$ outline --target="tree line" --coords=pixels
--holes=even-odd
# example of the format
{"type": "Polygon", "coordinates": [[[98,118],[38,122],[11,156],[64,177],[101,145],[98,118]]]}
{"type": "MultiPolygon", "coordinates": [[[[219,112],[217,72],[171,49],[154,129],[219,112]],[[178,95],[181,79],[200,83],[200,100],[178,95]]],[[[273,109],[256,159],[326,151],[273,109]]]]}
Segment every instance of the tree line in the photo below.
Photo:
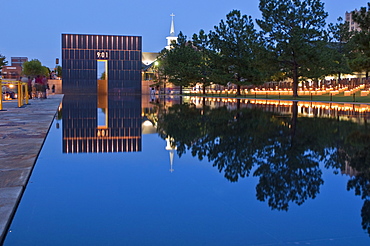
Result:
{"type": "Polygon", "coordinates": [[[262,17],[254,21],[251,16],[244,15],[238,10],[233,10],[211,30],[207,34],[203,29],[189,39],[181,31],[178,37],[177,43],[172,43],[171,48],[162,50],[158,58],[158,65],[154,65],[154,69],[157,75],[156,82],[158,86],[167,81],[181,88],[202,84],[203,90],[212,83],[225,86],[230,83],[237,85],[237,94],[240,95],[241,87],[251,85],[259,85],[265,82],[274,81],[278,82],[288,79],[292,80],[293,97],[298,97],[298,82],[310,80],[315,83],[329,75],[336,75],[340,79],[341,74],[349,74],[355,72],[365,72],[367,80],[370,69],[370,3],[358,11],[352,11],[352,17],[361,30],[349,30],[349,23],[338,17],[338,23],[326,23],[327,13],[324,8],[324,4],[319,0],[260,0],[259,7],[262,17]],[[259,30],[257,30],[254,23],[258,24],[259,30]]]}

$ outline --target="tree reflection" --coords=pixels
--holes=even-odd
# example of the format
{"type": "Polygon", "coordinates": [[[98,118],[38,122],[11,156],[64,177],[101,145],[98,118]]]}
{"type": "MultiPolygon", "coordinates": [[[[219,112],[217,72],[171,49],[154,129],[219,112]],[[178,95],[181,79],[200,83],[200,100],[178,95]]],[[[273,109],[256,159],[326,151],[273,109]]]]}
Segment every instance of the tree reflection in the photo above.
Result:
{"type": "MultiPolygon", "coordinates": [[[[297,113],[290,118],[265,112],[259,109],[252,109],[244,108],[236,110],[228,110],[225,106],[211,110],[206,107],[198,109],[193,105],[184,104],[170,107],[161,118],[158,125],[163,139],[170,135],[173,139],[180,156],[187,150],[191,150],[191,154],[201,160],[206,157],[230,182],[236,182],[239,178],[249,176],[253,167],[257,165],[254,175],[260,177],[260,181],[256,188],[258,199],[262,201],[268,200],[270,208],[287,210],[289,202],[295,202],[301,205],[307,198],[314,198],[319,191],[319,187],[323,182],[317,159],[321,159],[315,152],[310,150],[312,135],[308,140],[302,132],[296,130],[297,120],[297,113]]],[[[293,111],[297,112],[297,103],[293,111]]]]}
{"type": "Polygon", "coordinates": [[[297,129],[298,119],[297,114],[298,106],[294,102],[292,110],[293,113],[290,122],[287,121],[283,126],[272,130],[280,133],[273,140],[273,144],[266,146],[254,175],[259,177],[259,182],[256,188],[258,200],[263,201],[267,200],[270,207],[274,209],[283,210],[288,210],[289,202],[294,202],[299,205],[309,198],[315,198],[318,193],[323,182],[322,177],[322,172],[319,167],[318,159],[320,159],[318,153],[311,149],[312,141],[312,135],[301,134],[302,132],[297,129]]]}
{"type": "Polygon", "coordinates": [[[347,190],[354,190],[356,195],[361,196],[364,202],[361,212],[362,222],[362,226],[370,235],[370,152],[369,154],[370,146],[370,136],[369,129],[366,128],[361,131],[357,130],[349,133],[347,137],[346,136],[345,147],[346,151],[341,151],[341,158],[357,173],[348,182],[347,186],[347,190]]]}
{"type": "Polygon", "coordinates": [[[263,148],[266,139],[269,139],[270,130],[266,127],[267,122],[271,120],[271,115],[263,113],[261,110],[250,110],[246,109],[233,111],[229,111],[224,107],[213,110],[209,113],[207,113],[206,128],[208,130],[206,134],[192,145],[192,155],[197,156],[201,161],[205,156],[221,172],[223,171],[226,178],[232,182],[237,181],[239,177],[243,177],[248,176],[253,166],[257,162],[258,156],[258,152],[263,148]]]}
{"type": "Polygon", "coordinates": [[[171,145],[177,146],[177,152],[180,156],[185,153],[187,149],[191,147],[194,142],[203,135],[205,134],[203,121],[202,110],[198,109],[193,105],[185,104],[177,104],[167,109],[165,108],[161,108],[159,117],[158,118],[158,131],[162,139],[166,139],[169,135],[171,138],[171,145]]]}
{"type": "Polygon", "coordinates": [[[215,167],[231,182],[236,182],[240,179],[252,175],[260,179],[256,187],[256,196],[258,200],[267,202],[272,209],[288,210],[291,203],[302,205],[307,199],[313,199],[320,193],[320,187],[324,182],[322,178],[322,171],[319,164],[322,163],[324,167],[333,169],[335,173],[344,172],[346,165],[351,167],[357,173],[348,181],[348,190],[355,190],[355,194],[361,196],[364,201],[362,212],[362,227],[370,233],[370,152],[370,135],[366,127],[349,121],[341,122],[335,118],[310,118],[298,117],[298,108],[297,103],[293,103],[290,117],[284,116],[277,113],[267,112],[257,108],[239,108],[230,111],[225,107],[211,109],[206,106],[198,108],[191,104],[175,105],[161,111],[158,122],[158,129],[163,139],[170,136],[177,149],[179,156],[189,151],[200,160],[207,159],[215,167]]]}

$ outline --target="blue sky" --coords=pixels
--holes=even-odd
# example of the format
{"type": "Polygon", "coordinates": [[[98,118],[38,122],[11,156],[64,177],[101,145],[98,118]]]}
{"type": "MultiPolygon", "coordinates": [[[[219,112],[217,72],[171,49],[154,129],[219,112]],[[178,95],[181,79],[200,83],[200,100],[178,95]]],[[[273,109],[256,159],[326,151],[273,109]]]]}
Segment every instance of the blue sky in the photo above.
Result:
{"type": "MultiPolygon", "coordinates": [[[[9,61],[11,57],[24,56],[30,59],[39,59],[44,65],[53,68],[55,64],[55,58],[61,58],[61,33],[93,34],[130,35],[138,35],[143,37],[143,52],[158,52],[166,46],[166,41],[165,37],[169,35],[171,18],[170,14],[175,13],[175,30],[177,34],[180,30],[189,37],[203,29],[207,32],[220,22],[233,9],[239,10],[244,14],[251,15],[253,19],[260,18],[260,12],[258,8],[259,0],[198,1],[190,0],[186,1],[164,0],[159,1],[137,0],[106,0],[102,1],[92,0],[65,0],[61,1],[39,0],[0,0],[2,19],[0,45],[0,54],[5,55],[9,61]]],[[[325,4],[325,9],[329,14],[327,22],[335,22],[339,16],[344,17],[345,12],[367,6],[367,0],[322,0],[325,4]]]]}

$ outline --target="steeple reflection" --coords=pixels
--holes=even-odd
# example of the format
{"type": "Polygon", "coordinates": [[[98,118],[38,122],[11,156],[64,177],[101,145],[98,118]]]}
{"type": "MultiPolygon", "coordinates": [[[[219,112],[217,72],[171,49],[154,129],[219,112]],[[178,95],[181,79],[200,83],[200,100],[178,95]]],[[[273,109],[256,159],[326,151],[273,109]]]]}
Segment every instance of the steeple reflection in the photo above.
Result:
{"type": "Polygon", "coordinates": [[[166,145],[165,149],[169,152],[170,168],[169,171],[172,172],[174,171],[173,166],[174,152],[177,148],[173,143],[174,140],[169,135],[166,139],[166,145]]]}

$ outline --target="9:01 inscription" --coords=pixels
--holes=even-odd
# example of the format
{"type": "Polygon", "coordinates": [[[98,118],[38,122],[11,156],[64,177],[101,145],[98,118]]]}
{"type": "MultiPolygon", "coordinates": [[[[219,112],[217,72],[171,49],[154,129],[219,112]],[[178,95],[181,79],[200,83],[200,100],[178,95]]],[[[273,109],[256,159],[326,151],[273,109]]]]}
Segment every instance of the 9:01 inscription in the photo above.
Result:
{"type": "Polygon", "coordinates": [[[109,52],[107,51],[97,51],[96,54],[96,58],[99,59],[108,59],[109,57],[109,52]]]}

